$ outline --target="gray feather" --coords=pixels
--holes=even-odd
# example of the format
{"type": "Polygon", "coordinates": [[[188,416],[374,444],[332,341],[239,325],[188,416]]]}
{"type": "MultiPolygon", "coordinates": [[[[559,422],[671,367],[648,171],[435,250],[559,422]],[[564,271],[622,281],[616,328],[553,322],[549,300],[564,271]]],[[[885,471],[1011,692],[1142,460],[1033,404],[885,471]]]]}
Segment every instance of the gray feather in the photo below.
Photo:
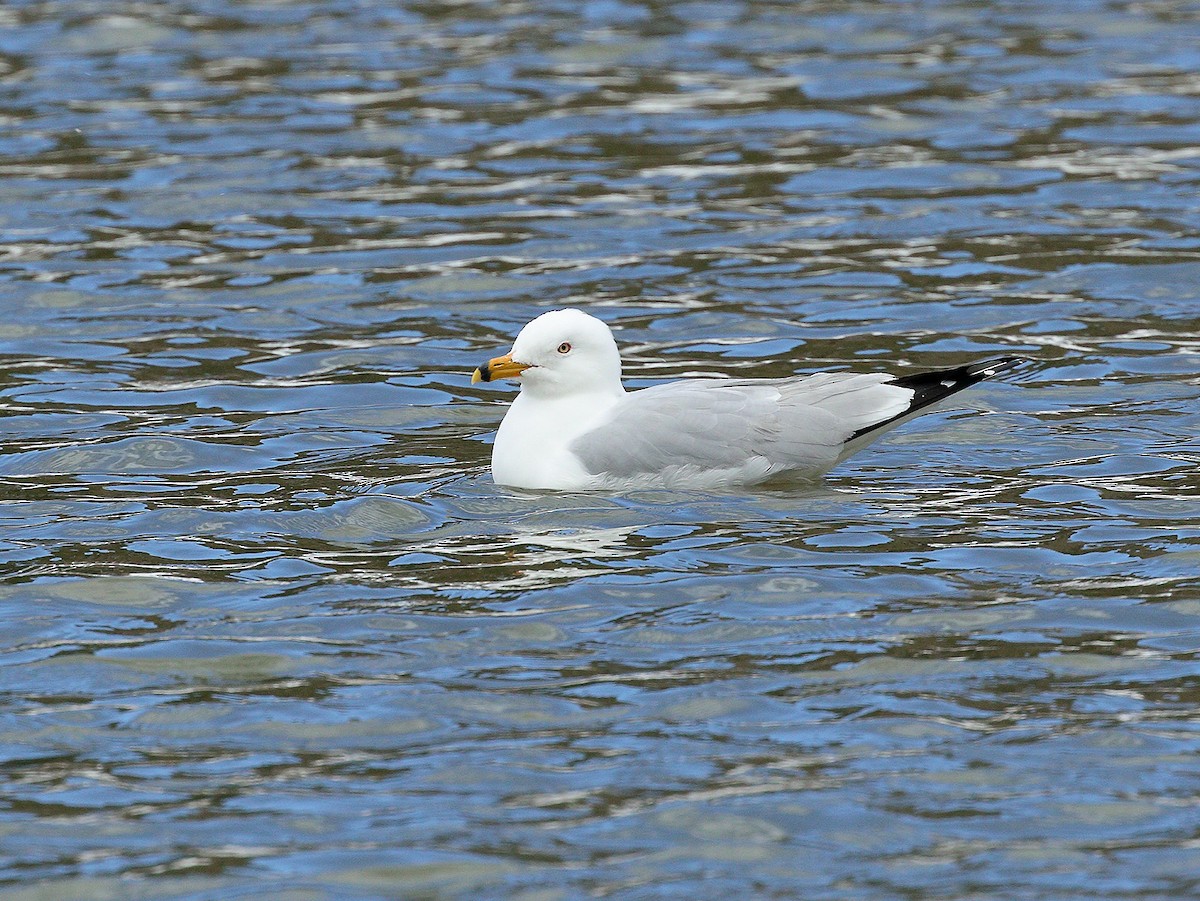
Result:
{"type": "Polygon", "coordinates": [[[669,484],[672,474],[681,479],[698,471],[726,471],[743,479],[751,473],[760,479],[782,471],[814,476],[830,468],[837,460],[847,439],[856,431],[894,416],[905,408],[913,391],[887,383],[889,375],[834,374],[782,380],[695,380],[670,383],[629,393],[604,423],[577,438],[570,447],[589,473],[604,479],[622,480],[665,473],[669,484]]]}

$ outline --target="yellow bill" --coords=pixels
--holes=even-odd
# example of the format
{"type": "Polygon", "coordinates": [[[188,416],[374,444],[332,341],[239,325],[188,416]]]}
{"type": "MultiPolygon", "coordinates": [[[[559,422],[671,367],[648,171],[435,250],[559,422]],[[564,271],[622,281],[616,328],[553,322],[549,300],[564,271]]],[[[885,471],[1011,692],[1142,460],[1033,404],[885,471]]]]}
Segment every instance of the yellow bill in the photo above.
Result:
{"type": "Polygon", "coordinates": [[[510,353],[490,360],[481,367],[474,370],[471,380],[472,385],[481,381],[488,382],[499,379],[519,377],[526,369],[530,368],[528,364],[521,363],[513,360],[510,353]]]}

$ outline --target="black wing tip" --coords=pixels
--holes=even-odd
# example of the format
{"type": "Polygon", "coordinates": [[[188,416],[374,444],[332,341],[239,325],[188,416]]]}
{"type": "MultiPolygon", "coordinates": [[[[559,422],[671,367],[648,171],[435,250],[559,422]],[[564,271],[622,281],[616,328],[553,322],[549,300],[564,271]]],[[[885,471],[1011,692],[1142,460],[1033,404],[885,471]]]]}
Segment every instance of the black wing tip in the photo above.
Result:
{"type": "Polygon", "coordinates": [[[913,390],[913,397],[905,411],[885,421],[859,430],[852,434],[849,440],[886,428],[910,417],[924,409],[987,379],[1018,367],[1028,361],[1023,358],[1012,356],[1004,356],[955,367],[918,373],[894,378],[888,383],[913,390]]]}
{"type": "Polygon", "coordinates": [[[963,367],[967,374],[980,380],[986,379],[1018,367],[1028,362],[1025,358],[1013,356],[1004,356],[969,364],[963,367]]]}
{"type": "Polygon", "coordinates": [[[1005,356],[975,362],[961,366],[923,372],[895,377],[890,383],[913,389],[917,394],[913,401],[919,401],[922,395],[939,395],[946,396],[990,378],[1018,367],[1027,362],[1023,357],[1005,356]]]}

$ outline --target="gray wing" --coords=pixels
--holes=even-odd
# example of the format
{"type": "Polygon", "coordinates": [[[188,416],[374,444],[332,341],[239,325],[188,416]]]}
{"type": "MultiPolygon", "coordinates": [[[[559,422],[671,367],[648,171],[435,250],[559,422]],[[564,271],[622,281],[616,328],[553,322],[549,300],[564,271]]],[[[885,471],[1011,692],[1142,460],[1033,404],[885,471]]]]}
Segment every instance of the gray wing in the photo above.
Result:
{"type": "Polygon", "coordinates": [[[911,390],[888,384],[889,375],[825,374],[798,379],[762,381],[720,380],[685,380],[629,393],[608,420],[576,439],[570,447],[588,472],[602,480],[623,480],[653,475],[666,484],[702,481],[751,481],[783,472],[817,475],[835,464],[847,439],[857,431],[902,412],[913,395],[911,390]]]}

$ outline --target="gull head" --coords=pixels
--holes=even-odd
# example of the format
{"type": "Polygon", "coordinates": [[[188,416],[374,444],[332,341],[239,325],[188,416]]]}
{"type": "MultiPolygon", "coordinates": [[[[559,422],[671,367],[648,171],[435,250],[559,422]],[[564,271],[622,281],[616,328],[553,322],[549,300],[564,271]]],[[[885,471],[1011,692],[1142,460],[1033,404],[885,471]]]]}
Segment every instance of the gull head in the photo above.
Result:
{"type": "Polygon", "coordinates": [[[472,382],[509,378],[519,379],[523,391],[536,396],[553,397],[596,392],[621,392],[621,363],[618,349],[610,328],[598,319],[577,309],[549,311],[532,320],[520,331],[509,354],[494,358],[473,373],[472,382]]]}

